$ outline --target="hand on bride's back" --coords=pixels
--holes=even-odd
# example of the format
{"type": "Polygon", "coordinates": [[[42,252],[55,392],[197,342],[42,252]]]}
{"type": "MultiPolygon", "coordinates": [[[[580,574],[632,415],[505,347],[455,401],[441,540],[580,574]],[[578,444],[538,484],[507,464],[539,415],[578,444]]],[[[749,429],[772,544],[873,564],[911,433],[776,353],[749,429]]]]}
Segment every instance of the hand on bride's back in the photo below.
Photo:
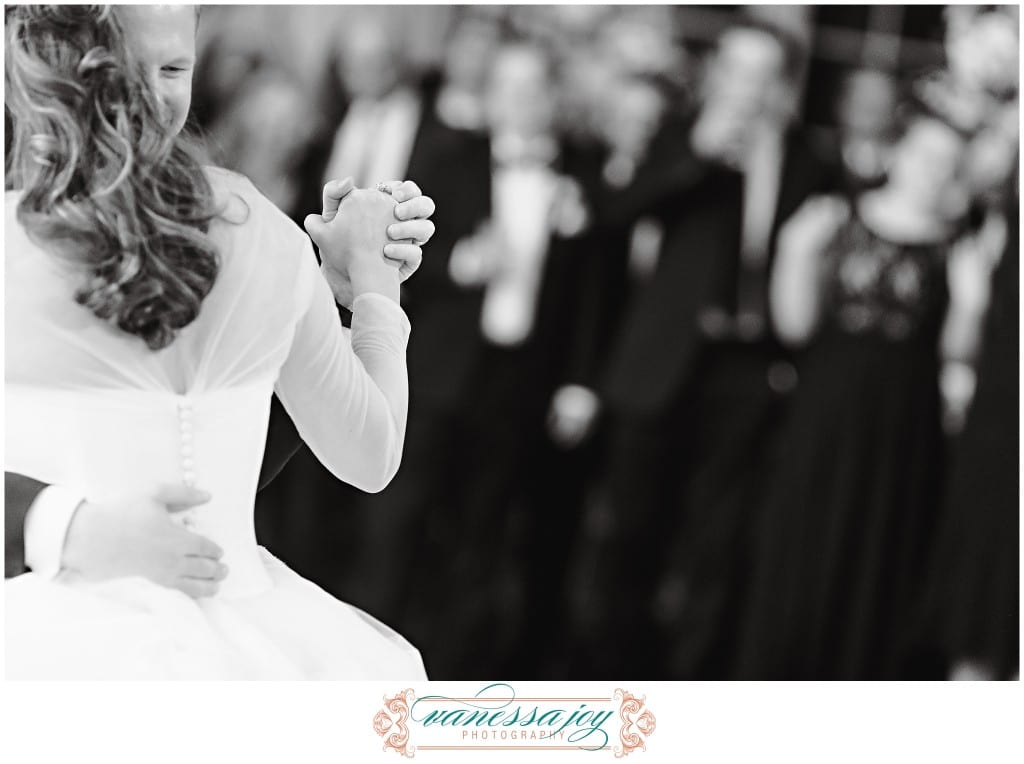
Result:
{"type": "Polygon", "coordinates": [[[89,580],[103,580],[138,575],[162,586],[178,589],[193,597],[213,596],[228,570],[219,560],[223,553],[218,545],[206,538],[188,530],[172,520],[172,514],[207,502],[210,497],[201,491],[183,486],[167,486],[150,495],[138,495],[103,503],[84,502],[77,509],[68,530],[62,558],[62,567],[89,580]]]}

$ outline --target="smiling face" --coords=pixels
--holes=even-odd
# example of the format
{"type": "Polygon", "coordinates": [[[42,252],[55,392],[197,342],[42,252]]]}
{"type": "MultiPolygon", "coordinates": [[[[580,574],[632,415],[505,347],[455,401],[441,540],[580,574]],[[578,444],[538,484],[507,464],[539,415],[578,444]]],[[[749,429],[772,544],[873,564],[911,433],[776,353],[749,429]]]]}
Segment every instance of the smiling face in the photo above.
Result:
{"type": "Polygon", "coordinates": [[[147,82],[159,99],[166,126],[175,136],[184,127],[191,103],[193,69],[195,65],[197,15],[194,6],[158,5],[154,6],[120,6],[117,12],[133,54],[142,68],[147,82]]]}

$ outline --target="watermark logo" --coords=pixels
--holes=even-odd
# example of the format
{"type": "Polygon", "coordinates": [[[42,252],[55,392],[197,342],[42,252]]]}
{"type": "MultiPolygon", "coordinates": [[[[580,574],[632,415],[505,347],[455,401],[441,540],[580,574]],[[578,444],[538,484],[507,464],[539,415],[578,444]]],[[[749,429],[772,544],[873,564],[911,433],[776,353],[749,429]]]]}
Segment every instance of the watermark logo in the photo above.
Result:
{"type": "Polygon", "coordinates": [[[610,751],[618,759],[638,750],[643,751],[656,726],[655,715],[646,707],[645,696],[637,696],[621,688],[607,697],[518,697],[514,688],[506,683],[493,683],[484,687],[471,697],[432,695],[417,698],[412,688],[384,698],[384,707],[373,717],[373,729],[383,740],[383,751],[392,750],[409,759],[425,751],[543,750],[610,751]]]}

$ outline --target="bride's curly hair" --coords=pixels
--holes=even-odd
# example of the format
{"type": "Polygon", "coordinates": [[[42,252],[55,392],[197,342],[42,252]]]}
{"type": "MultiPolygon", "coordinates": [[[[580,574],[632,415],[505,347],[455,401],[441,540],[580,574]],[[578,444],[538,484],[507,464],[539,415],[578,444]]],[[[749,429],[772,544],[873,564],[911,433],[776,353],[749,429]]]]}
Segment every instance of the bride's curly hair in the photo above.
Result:
{"type": "Polygon", "coordinates": [[[140,338],[154,351],[170,345],[179,330],[194,321],[218,273],[218,252],[207,234],[212,220],[218,216],[213,190],[204,171],[201,148],[184,136],[167,134],[159,101],[131,53],[115,11],[110,6],[13,6],[6,9],[5,99],[14,133],[7,159],[7,187],[23,190],[17,209],[18,220],[35,240],[83,265],[87,275],[75,299],[99,317],[140,338]]]}

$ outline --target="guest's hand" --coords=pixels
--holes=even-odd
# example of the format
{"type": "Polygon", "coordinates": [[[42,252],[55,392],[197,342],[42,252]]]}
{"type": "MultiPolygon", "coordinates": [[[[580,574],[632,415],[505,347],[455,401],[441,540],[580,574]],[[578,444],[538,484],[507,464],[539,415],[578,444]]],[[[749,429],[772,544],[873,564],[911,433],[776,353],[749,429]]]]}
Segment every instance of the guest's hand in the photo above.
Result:
{"type": "Polygon", "coordinates": [[[307,230],[320,250],[323,272],[339,304],[349,308],[356,295],[368,291],[380,293],[398,301],[398,285],[414,273],[422,259],[422,247],[434,234],[434,225],[428,218],[434,213],[434,203],[411,181],[381,184],[388,191],[355,189],[350,179],[332,181],[325,186],[322,215],[309,215],[305,221],[307,230]]]}
{"type": "Polygon", "coordinates": [[[61,567],[90,581],[132,576],[140,576],[162,586],[178,589],[194,598],[213,596],[227,573],[227,567],[219,561],[223,553],[218,545],[206,538],[190,531],[172,519],[171,515],[208,502],[210,495],[196,489],[183,486],[166,486],[153,495],[136,495],[105,503],[83,502],[75,512],[66,537],[61,567]]]}
{"type": "Polygon", "coordinates": [[[473,288],[486,285],[497,272],[500,259],[500,246],[495,227],[491,221],[485,221],[478,226],[476,231],[471,235],[459,240],[454,246],[449,258],[449,275],[453,282],[463,288],[473,288]]]}
{"type": "Polygon", "coordinates": [[[564,448],[574,448],[584,441],[593,430],[600,408],[600,402],[596,394],[590,389],[577,385],[566,385],[559,388],[553,396],[548,416],[548,426],[549,434],[554,442],[564,448]]]}

